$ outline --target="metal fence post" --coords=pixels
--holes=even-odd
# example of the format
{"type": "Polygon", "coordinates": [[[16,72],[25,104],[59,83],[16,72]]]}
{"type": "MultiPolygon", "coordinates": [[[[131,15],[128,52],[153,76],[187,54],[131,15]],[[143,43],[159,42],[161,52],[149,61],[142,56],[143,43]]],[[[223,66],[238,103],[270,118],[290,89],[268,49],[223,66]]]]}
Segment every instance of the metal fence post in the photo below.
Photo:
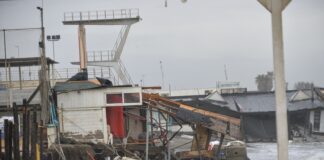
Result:
{"type": "Polygon", "coordinates": [[[13,146],[14,158],[15,160],[19,160],[20,159],[19,146],[19,126],[18,113],[18,109],[16,103],[13,103],[13,110],[14,122],[13,129],[14,133],[13,136],[13,146]]]}

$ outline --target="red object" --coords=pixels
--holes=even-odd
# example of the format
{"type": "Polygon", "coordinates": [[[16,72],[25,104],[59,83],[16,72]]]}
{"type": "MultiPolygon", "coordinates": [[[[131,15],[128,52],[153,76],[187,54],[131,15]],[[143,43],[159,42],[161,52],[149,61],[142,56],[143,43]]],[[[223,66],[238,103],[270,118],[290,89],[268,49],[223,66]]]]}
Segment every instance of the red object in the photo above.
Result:
{"type": "MultiPolygon", "coordinates": [[[[114,137],[119,138],[124,138],[125,136],[124,126],[124,122],[123,107],[121,106],[116,106],[114,107],[107,107],[106,110],[106,115],[107,123],[110,127],[110,130],[114,137]]],[[[122,101],[122,97],[118,95],[109,95],[109,101],[116,103],[121,103],[122,101]]],[[[107,97],[108,99],[108,94],[107,97]]]]}

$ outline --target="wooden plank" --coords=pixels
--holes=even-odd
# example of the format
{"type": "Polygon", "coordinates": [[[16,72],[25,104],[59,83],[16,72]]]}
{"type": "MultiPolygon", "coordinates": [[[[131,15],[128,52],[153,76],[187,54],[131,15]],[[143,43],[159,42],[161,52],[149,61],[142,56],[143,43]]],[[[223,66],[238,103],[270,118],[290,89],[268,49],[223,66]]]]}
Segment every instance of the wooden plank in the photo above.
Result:
{"type": "Polygon", "coordinates": [[[200,152],[196,151],[185,151],[176,153],[176,155],[179,159],[192,158],[199,158],[200,156],[204,158],[214,158],[214,151],[202,150],[200,152]]]}
{"type": "Polygon", "coordinates": [[[206,116],[210,117],[224,121],[232,123],[236,125],[240,125],[240,119],[224,115],[217,113],[212,112],[200,109],[195,108],[188,105],[185,105],[181,103],[167,99],[168,98],[160,97],[159,95],[155,94],[151,94],[143,93],[143,98],[146,100],[152,100],[163,101],[163,102],[173,106],[176,105],[180,108],[183,108],[188,110],[191,111],[202,114],[206,116]]]}
{"type": "MultiPolygon", "coordinates": [[[[205,124],[199,124],[214,131],[216,131],[230,136],[235,138],[240,139],[242,138],[241,134],[240,125],[240,119],[224,115],[217,113],[212,112],[201,109],[198,109],[188,105],[185,105],[181,103],[173,101],[163,97],[161,97],[157,94],[151,94],[143,93],[143,99],[148,103],[161,106],[160,109],[161,107],[174,108],[183,109],[187,111],[190,111],[190,113],[194,113],[199,114],[206,117],[209,117],[209,120],[213,123],[205,124]]],[[[196,122],[190,122],[193,123],[198,123],[196,122]]]]}

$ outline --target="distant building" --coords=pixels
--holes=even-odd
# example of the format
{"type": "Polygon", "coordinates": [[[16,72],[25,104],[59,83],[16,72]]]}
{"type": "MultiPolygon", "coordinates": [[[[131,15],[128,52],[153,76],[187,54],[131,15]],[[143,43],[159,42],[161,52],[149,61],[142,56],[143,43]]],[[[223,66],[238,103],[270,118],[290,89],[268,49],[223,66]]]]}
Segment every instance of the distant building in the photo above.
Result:
{"type": "MultiPolygon", "coordinates": [[[[238,92],[230,92],[226,91],[215,92],[207,96],[187,96],[169,97],[172,99],[199,108],[234,117],[241,118],[241,125],[245,139],[248,141],[275,141],[276,137],[275,108],[275,96],[274,92],[243,92],[242,90],[238,92]]],[[[297,137],[301,137],[306,138],[316,134],[324,134],[324,97],[321,89],[315,89],[313,90],[305,90],[299,91],[295,90],[287,91],[288,113],[289,128],[290,138],[297,137]]]]}

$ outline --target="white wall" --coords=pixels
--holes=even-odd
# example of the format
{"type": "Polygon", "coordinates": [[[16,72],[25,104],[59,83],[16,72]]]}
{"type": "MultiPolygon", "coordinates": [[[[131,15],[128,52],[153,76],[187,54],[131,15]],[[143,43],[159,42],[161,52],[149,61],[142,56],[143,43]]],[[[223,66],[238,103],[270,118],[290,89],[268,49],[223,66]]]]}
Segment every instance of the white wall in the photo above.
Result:
{"type": "Polygon", "coordinates": [[[324,110],[322,110],[321,113],[321,119],[320,128],[320,132],[324,132],[324,110]]]}
{"type": "Polygon", "coordinates": [[[105,127],[106,123],[105,117],[103,117],[103,109],[99,108],[98,109],[94,109],[90,110],[91,109],[83,110],[60,110],[60,113],[61,131],[67,135],[73,137],[79,137],[76,139],[100,139],[102,142],[105,136],[106,135],[104,135],[106,131],[105,127]],[[79,136],[82,135],[81,137],[79,136]]]}
{"type": "MultiPolygon", "coordinates": [[[[84,137],[94,137],[93,139],[100,139],[98,140],[106,142],[108,136],[107,133],[106,112],[105,109],[107,107],[106,100],[106,94],[109,93],[132,92],[137,92],[141,93],[141,87],[117,87],[115,88],[110,88],[94,89],[77,91],[73,91],[65,93],[60,93],[57,98],[60,121],[61,131],[66,134],[70,136],[75,138],[80,139],[80,135],[84,137]],[[101,133],[96,135],[97,137],[92,136],[96,133],[94,132],[101,133]]],[[[81,138],[82,140],[86,140],[88,138],[81,138]]],[[[142,97],[139,98],[142,100],[142,97]]]]}
{"type": "Polygon", "coordinates": [[[312,111],[314,110],[310,111],[310,114],[309,119],[313,129],[314,127],[313,128],[314,122],[314,111],[312,111]]]}
{"type": "MultiPolygon", "coordinates": [[[[321,114],[320,121],[321,119],[320,123],[320,127],[319,131],[315,131],[317,132],[321,132],[324,133],[324,109],[323,111],[322,109],[321,114]]],[[[310,118],[309,116],[310,120],[311,125],[312,123],[312,127],[314,130],[314,111],[313,109],[310,113],[310,118]]]]}

